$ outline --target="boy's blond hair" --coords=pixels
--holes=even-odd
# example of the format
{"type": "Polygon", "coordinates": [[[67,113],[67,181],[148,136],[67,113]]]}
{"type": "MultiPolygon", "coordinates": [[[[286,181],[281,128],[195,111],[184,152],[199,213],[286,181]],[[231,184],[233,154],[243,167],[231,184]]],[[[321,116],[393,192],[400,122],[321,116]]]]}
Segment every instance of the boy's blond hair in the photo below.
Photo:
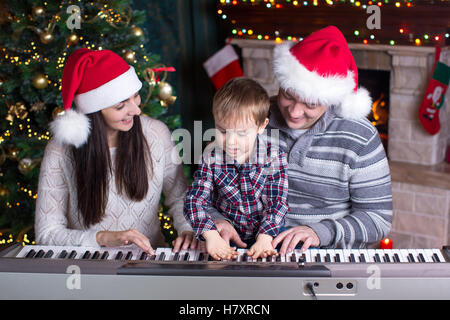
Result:
{"type": "Polygon", "coordinates": [[[262,125],[268,117],[270,103],[268,94],[264,88],[257,82],[249,78],[239,77],[230,80],[217,91],[213,99],[213,108],[212,110],[215,121],[223,121],[227,123],[245,122],[253,119],[258,126],[262,125]]]}

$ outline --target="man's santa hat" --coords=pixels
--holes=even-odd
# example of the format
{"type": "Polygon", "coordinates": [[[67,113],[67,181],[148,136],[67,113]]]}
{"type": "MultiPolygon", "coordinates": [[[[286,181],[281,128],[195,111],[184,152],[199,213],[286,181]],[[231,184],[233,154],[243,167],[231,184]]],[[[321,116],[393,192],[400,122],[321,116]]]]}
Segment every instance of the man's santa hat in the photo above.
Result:
{"type": "Polygon", "coordinates": [[[85,48],[81,48],[73,52],[69,57],[63,71],[62,84],[62,96],[65,112],[49,124],[54,139],[63,144],[73,145],[77,148],[87,142],[90,132],[90,121],[86,115],[110,107],[127,99],[141,89],[142,85],[133,67],[128,65],[120,56],[109,50],[102,50],[96,51],[85,48]],[[75,102],[76,110],[72,109],[72,102],[75,102]]]}
{"type": "Polygon", "coordinates": [[[277,45],[274,50],[274,73],[282,89],[290,90],[305,102],[328,106],[335,105],[337,114],[342,117],[355,119],[364,117],[368,115],[372,106],[372,100],[367,90],[363,87],[358,88],[358,71],[353,57],[342,33],[335,26],[329,26],[314,33],[296,44],[288,43],[277,45]]]}

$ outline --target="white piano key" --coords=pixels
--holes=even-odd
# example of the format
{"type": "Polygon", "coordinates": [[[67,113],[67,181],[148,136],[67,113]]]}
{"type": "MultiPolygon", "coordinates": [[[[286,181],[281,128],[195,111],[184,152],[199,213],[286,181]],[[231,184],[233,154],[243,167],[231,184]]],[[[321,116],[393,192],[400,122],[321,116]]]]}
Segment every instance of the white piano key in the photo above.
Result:
{"type": "Polygon", "coordinates": [[[401,249],[399,250],[402,256],[403,256],[403,260],[405,260],[401,262],[405,262],[409,263],[408,255],[409,253],[407,249],[401,249]]]}
{"type": "MultiPolygon", "coordinates": [[[[357,249],[350,249],[350,255],[353,254],[355,260],[354,263],[360,263],[359,254],[359,250],[357,249]]],[[[351,261],[350,259],[349,261],[351,261]]]]}
{"type": "Polygon", "coordinates": [[[367,262],[373,263],[376,262],[375,257],[375,253],[376,253],[375,249],[367,249],[367,254],[368,258],[367,262]]]}
{"type": "Polygon", "coordinates": [[[345,262],[350,262],[350,256],[351,250],[349,249],[343,249],[344,261],[345,262]]]}
{"type": "Polygon", "coordinates": [[[375,253],[380,257],[381,263],[393,263],[394,261],[394,255],[392,254],[392,250],[388,249],[375,249],[375,253]],[[386,254],[387,256],[389,259],[386,258],[386,254]]]}

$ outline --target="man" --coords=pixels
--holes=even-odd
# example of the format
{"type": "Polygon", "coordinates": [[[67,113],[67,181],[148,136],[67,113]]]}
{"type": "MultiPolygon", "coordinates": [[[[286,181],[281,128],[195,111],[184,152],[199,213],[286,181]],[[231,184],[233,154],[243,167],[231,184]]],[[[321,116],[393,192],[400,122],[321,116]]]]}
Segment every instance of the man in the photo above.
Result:
{"type": "MultiPolygon", "coordinates": [[[[274,74],[280,85],[279,95],[272,100],[269,129],[279,129],[280,149],[288,154],[289,200],[290,213],[286,217],[285,231],[281,232],[272,242],[274,248],[281,243],[280,254],[291,251],[302,243],[302,251],[311,246],[329,248],[362,248],[383,238],[390,231],[392,220],[392,193],[388,162],[376,129],[366,118],[371,109],[372,102],[367,90],[358,87],[358,72],[353,58],[343,35],[336,27],[330,26],[316,32],[291,47],[289,43],[276,46],[274,50],[274,74]]],[[[245,246],[229,224],[216,215],[216,224],[223,238],[234,241],[238,246],[245,246]]]]}

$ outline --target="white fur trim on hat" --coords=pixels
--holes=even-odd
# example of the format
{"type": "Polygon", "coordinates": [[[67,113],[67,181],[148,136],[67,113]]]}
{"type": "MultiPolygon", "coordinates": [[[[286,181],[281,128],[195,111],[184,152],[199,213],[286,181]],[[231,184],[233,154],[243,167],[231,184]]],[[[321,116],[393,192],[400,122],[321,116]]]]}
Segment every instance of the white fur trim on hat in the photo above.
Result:
{"type": "Polygon", "coordinates": [[[339,106],[337,106],[336,113],[340,116],[345,118],[354,119],[359,119],[368,116],[372,108],[372,100],[368,91],[364,88],[360,87],[356,93],[349,94],[339,106]]]}
{"type": "Polygon", "coordinates": [[[329,106],[330,105],[337,105],[341,103],[345,97],[353,91],[355,86],[353,74],[350,70],[345,77],[333,75],[326,77],[320,75],[314,71],[310,71],[305,67],[293,56],[289,50],[292,45],[291,43],[286,43],[275,46],[273,64],[274,62],[274,72],[281,88],[286,90],[290,89],[300,98],[304,100],[304,102],[329,106]]]}
{"type": "Polygon", "coordinates": [[[86,115],[71,109],[66,111],[62,114],[56,117],[50,124],[50,131],[52,132],[53,138],[60,144],[64,144],[73,145],[78,148],[87,142],[90,132],[90,123],[89,119],[86,115]]]}
{"type": "Polygon", "coordinates": [[[95,89],[91,90],[87,92],[75,95],[74,99],[78,112],[85,114],[93,113],[121,102],[122,101],[127,99],[142,88],[142,84],[137,75],[134,68],[131,65],[128,70],[119,76],[95,89]]]}

